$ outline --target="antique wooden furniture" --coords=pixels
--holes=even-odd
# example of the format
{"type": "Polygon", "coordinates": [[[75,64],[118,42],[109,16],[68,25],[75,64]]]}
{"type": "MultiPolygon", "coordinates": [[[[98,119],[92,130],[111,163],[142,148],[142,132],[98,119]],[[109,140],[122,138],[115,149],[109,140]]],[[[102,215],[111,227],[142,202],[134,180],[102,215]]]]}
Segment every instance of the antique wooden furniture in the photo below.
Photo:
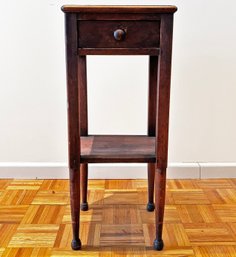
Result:
{"type": "Polygon", "coordinates": [[[70,184],[73,237],[71,245],[74,250],[81,249],[81,243],[79,237],[80,207],[80,174],[82,183],[82,201],[81,208],[84,212],[88,209],[87,194],[88,163],[122,163],[126,162],[141,163],[148,163],[148,184],[149,188],[147,210],[154,211],[153,192],[155,183],[155,194],[156,238],[154,242],[154,248],[160,251],[163,247],[162,232],[164,211],[168,142],[168,129],[169,107],[171,64],[173,17],[173,13],[178,9],[174,6],[63,6],[62,9],[65,14],[66,42],[67,74],[68,109],[69,153],[70,184]],[[149,55],[149,92],[148,115],[148,130],[147,135],[121,136],[88,135],[87,102],[86,55],[149,55]]]}

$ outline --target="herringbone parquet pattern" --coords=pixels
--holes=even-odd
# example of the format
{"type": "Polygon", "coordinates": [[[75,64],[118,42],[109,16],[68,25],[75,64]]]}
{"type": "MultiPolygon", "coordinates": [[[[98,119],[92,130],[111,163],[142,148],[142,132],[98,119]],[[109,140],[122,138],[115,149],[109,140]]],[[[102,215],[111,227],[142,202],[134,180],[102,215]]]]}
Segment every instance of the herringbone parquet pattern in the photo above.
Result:
{"type": "Polygon", "coordinates": [[[154,237],[154,213],[146,212],[147,194],[147,184],[145,180],[90,180],[88,198],[90,209],[86,212],[81,212],[81,223],[80,236],[83,246],[82,251],[74,251],[70,250],[71,234],[71,224],[68,185],[68,180],[0,180],[0,257],[48,257],[93,256],[100,257],[143,256],[147,257],[156,256],[165,257],[169,256],[180,257],[194,256],[199,257],[227,257],[236,256],[236,180],[230,179],[223,179],[219,180],[169,180],[167,186],[167,195],[165,213],[164,235],[165,249],[161,252],[152,251],[152,244],[154,237]]]}

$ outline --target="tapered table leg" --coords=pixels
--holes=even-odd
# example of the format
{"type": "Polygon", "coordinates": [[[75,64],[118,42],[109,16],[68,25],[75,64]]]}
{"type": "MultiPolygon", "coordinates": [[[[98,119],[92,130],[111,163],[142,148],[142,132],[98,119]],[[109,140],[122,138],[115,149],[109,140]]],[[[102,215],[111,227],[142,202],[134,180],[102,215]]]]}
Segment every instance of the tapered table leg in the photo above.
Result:
{"type": "Polygon", "coordinates": [[[73,234],[73,238],[71,244],[71,246],[73,250],[77,250],[81,249],[81,242],[79,238],[79,233],[80,213],[80,171],[78,170],[70,169],[70,192],[71,208],[72,226],[73,234]]]}
{"type": "Polygon", "coordinates": [[[155,170],[155,164],[153,163],[148,163],[148,198],[147,211],[151,212],[154,211],[155,207],[154,202],[154,186],[155,170]]]}
{"type": "MultiPolygon", "coordinates": [[[[158,66],[158,56],[149,56],[149,78],[148,99],[148,135],[154,137],[156,134],[156,123],[157,101],[157,88],[158,66]]],[[[155,164],[151,163],[148,163],[148,198],[147,211],[154,211],[155,208],[153,199],[154,189],[155,166],[155,164]]]]}
{"type": "Polygon", "coordinates": [[[88,164],[86,163],[84,163],[80,165],[81,177],[82,194],[82,198],[81,209],[83,211],[87,211],[88,209],[87,194],[88,178],[88,164]]]}
{"type": "Polygon", "coordinates": [[[164,212],[165,200],[166,180],[166,169],[161,169],[163,170],[157,169],[155,175],[155,203],[156,207],[155,211],[156,229],[156,238],[154,241],[154,249],[158,250],[162,250],[164,246],[163,240],[162,238],[163,224],[164,212]]]}

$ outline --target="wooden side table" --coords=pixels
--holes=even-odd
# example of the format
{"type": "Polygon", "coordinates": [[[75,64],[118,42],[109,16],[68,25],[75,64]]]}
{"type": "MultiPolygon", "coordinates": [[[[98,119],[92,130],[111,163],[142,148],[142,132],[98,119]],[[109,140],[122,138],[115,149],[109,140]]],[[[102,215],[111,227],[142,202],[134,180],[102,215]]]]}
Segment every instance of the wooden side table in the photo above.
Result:
{"type": "Polygon", "coordinates": [[[169,110],[172,44],[173,13],[178,9],[174,6],[63,6],[62,9],[65,14],[66,42],[67,75],[68,111],[69,152],[70,189],[73,235],[71,246],[75,250],[82,248],[79,236],[80,208],[80,178],[82,182],[82,201],[81,208],[84,212],[88,209],[87,194],[88,163],[148,163],[148,198],[147,211],[154,211],[153,192],[155,183],[155,196],[156,238],[154,242],[154,248],[160,251],[163,247],[162,233],[165,199],[166,176],[168,145],[168,130],[169,110]],[[149,91],[148,114],[148,132],[146,136],[123,136],[88,135],[87,100],[86,55],[149,55],[149,91]]]}

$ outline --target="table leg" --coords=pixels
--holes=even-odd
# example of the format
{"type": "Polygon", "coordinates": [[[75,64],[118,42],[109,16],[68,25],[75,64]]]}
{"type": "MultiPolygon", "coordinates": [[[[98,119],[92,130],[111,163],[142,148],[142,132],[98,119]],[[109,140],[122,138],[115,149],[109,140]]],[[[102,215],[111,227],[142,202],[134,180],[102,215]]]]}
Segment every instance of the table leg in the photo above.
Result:
{"type": "Polygon", "coordinates": [[[156,229],[156,238],[154,241],[154,249],[157,250],[162,250],[164,246],[163,239],[162,240],[163,222],[164,214],[165,200],[166,180],[166,169],[157,169],[155,173],[155,203],[157,208],[155,209],[156,229]]]}
{"type": "Polygon", "coordinates": [[[87,211],[88,209],[87,195],[88,179],[88,164],[86,163],[84,163],[80,165],[81,179],[82,193],[82,197],[81,210],[83,211],[87,211]]]}
{"type": "Polygon", "coordinates": [[[80,217],[80,171],[75,169],[70,169],[70,192],[71,208],[72,226],[73,234],[73,238],[71,244],[71,246],[73,250],[77,250],[81,249],[81,242],[79,238],[80,217]]]}
{"type": "Polygon", "coordinates": [[[155,170],[155,164],[153,163],[148,163],[148,198],[147,211],[151,212],[154,211],[155,207],[154,202],[154,196],[153,198],[154,192],[154,186],[155,170]]]}
{"type": "MultiPolygon", "coordinates": [[[[148,135],[152,137],[156,135],[156,122],[157,100],[157,89],[158,67],[158,56],[149,56],[149,79],[148,100],[148,135]]],[[[151,163],[148,163],[148,198],[147,211],[154,211],[155,207],[153,199],[154,189],[155,166],[155,164],[151,163]]]]}

